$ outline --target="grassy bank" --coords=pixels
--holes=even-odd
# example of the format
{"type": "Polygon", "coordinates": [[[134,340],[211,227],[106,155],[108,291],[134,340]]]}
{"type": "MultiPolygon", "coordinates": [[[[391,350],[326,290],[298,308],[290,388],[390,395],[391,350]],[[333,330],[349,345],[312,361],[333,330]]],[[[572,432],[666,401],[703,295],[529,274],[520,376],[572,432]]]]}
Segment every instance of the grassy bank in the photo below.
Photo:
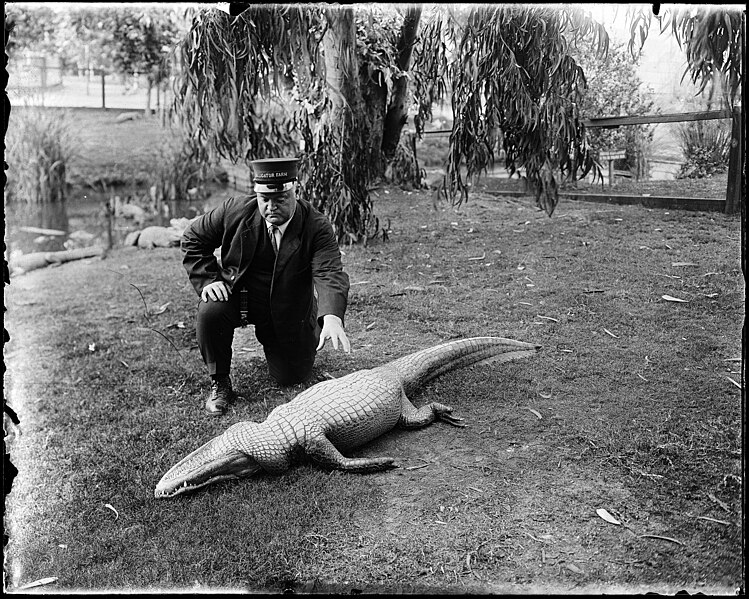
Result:
{"type": "Polygon", "coordinates": [[[266,372],[262,352],[249,329],[236,332],[235,384],[245,397],[220,421],[203,416],[202,403],[207,384],[194,338],[195,301],[176,249],[114,251],[106,260],[71,263],[15,277],[6,289],[6,398],[22,422],[11,434],[13,463],[21,470],[8,499],[6,565],[10,590],[46,576],[58,579],[48,589],[249,589],[531,592],[570,592],[632,590],[730,592],[742,585],[741,392],[738,388],[744,301],[738,217],[577,203],[561,204],[551,220],[526,201],[476,195],[459,211],[432,203],[432,194],[380,189],[374,203],[382,224],[389,223],[389,241],[345,249],[344,263],[352,282],[346,326],[354,349],[349,356],[326,348],[318,357],[315,374],[340,376],[455,337],[501,335],[544,345],[538,357],[497,367],[479,366],[442,376],[412,400],[448,403],[471,425],[465,430],[438,424],[419,431],[389,433],[355,455],[392,455],[402,468],[368,476],[345,475],[302,464],[285,474],[220,485],[176,500],[154,500],[152,487],[173,463],[236,421],[262,418],[305,387],[279,389],[266,372]],[[623,524],[609,524],[596,514],[603,507],[623,524]]]}

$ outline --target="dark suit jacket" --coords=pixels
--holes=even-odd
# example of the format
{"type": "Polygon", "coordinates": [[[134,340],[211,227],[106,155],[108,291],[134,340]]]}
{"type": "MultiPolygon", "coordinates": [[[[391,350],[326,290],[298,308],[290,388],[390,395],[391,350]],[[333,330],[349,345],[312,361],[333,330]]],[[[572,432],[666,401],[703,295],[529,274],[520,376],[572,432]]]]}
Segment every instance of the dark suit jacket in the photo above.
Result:
{"type": "MultiPolygon", "coordinates": [[[[344,319],[350,281],[342,266],[340,250],[332,227],[328,219],[304,200],[297,200],[296,210],[284,234],[276,264],[271,287],[271,308],[273,324],[277,331],[292,333],[305,323],[314,323],[316,317],[322,326],[322,316],[332,314],[344,319]],[[314,289],[318,296],[315,302],[314,289]]],[[[212,282],[223,281],[231,290],[243,276],[252,260],[260,235],[268,235],[266,222],[259,213],[254,194],[231,198],[189,225],[182,236],[183,264],[196,291],[200,295],[204,287],[212,282]],[[220,265],[213,251],[221,246],[220,265]]]]}

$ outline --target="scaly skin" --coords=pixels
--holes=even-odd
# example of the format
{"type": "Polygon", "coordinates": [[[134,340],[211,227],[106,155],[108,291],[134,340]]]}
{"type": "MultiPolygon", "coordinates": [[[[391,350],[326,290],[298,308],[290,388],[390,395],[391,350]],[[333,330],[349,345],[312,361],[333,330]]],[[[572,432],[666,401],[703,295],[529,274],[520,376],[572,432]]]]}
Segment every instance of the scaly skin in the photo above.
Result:
{"type": "Polygon", "coordinates": [[[263,423],[247,421],[237,423],[187,456],[168,471],[156,486],[156,498],[167,498],[223,480],[244,477],[259,471],[280,472],[288,469],[299,453],[304,452],[321,465],[352,472],[371,472],[395,467],[393,457],[347,458],[341,452],[363,445],[399,425],[408,428],[420,428],[440,419],[457,426],[463,426],[462,419],[451,416],[452,408],[435,402],[417,409],[406,396],[425,383],[445,372],[473,364],[505,361],[533,355],[541,346],[497,337],[478,337],[449,342],[410,354],[373,369],[357,371],[341,378],[318,383],[296,396],[293,400],[274,409],[263,423]]]}

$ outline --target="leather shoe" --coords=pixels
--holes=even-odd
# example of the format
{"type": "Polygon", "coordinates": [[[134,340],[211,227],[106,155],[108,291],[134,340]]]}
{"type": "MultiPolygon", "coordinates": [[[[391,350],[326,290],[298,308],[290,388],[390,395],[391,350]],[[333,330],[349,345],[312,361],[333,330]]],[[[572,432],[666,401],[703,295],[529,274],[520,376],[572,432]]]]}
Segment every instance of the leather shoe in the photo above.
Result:
{"type": "Polygon", "coordinates": [[[236,399],[236,395],[233,390],[230,378],[227,376],[213,379],[210,394],[205,403],[205,411],[208,415],[215,416],[221,416],[226,412],[228,405],[236,399]]]}

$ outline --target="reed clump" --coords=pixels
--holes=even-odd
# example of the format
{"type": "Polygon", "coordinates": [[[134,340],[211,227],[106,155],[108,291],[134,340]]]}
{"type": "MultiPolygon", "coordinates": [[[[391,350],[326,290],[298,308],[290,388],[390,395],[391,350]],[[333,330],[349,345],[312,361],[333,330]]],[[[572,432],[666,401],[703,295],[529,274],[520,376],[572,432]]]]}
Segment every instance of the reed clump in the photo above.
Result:
{"type": "Polygon", "coordinates": [[[78,138],[74,131],[74,124],[70,113],[65,110],[25,107],[16,109],[11,113],[6,140],[6,159],[8,163],[6,197],[11,201],[25,202],[31,204],[60,202],[65,200],[67,184],[66,174],[71,161],[75,156],[78,145],[78,138]]]}

